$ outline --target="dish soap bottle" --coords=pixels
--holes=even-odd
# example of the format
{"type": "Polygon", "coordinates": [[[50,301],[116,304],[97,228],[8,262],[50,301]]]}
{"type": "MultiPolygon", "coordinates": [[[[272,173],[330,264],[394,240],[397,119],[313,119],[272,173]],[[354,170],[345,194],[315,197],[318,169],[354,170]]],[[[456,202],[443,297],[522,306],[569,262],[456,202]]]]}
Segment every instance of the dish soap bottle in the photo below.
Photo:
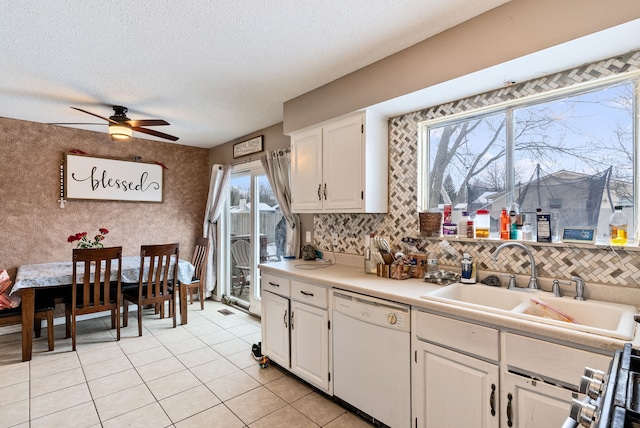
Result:
{"type": "Polygon", "coordinates": [[[627,236],[627,232],[628,222],[626,215],[622,211],[622,206],[615,206],[614,212],[611,216],[609,221],[610,237],[610,244],[613,245],[622,246],[626,245],[628,240],[627,236]]]}
{"type": "Polygon", "coordinates": [[[464,283],[472,284],[476,283],[476,263],[472,261],[470,254],[464,252],[461,264],[462,264],[461,278],[459,282],[464,283]]]}

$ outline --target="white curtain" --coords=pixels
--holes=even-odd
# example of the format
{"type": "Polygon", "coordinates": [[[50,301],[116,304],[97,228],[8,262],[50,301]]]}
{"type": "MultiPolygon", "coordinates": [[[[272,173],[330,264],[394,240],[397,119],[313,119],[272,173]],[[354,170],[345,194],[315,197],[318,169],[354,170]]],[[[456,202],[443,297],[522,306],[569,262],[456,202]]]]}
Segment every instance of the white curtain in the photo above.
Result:
{"type": "Polygon", "coordinates": [[[298,257],[300,249],[300,220],[297,214],[292,213],[291,208],[290,157],[290,152],[281,150],[279,151],[267,151],[265,156],[260,158],[267,177],[287,224],[287,237],[285,247],[285,256],[293,256],[298,257]]]}
{"type": "Polygon", "coordinates": [[[217,257],[217,223],[229,193],[230,165],[213,165],[210,180],[210,185],[205,215],[203,231],[203,236],[209,238],[209,250],[207,262],[205,286],[205,297],[211,296],[216,286],[217,276],[217,267],[216,263],[217,257]]]}

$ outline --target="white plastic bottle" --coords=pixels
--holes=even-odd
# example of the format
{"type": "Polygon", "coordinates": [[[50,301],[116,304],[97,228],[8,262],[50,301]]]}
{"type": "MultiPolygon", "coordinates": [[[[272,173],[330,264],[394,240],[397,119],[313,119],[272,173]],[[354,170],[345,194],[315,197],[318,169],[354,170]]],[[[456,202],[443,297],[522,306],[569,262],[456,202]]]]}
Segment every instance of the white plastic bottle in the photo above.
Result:
{"type": "Polygon", "coordinates": [[[626,245],[628,241],[627,235],[628,221],[626,215],[622,211],[622,206],[615,206],[614,212],[611,216],[609,221],[610,237],[610,245],[622,246],[626,245]]]}
{"type": "Polygon", "coordinates": [[[468,212],[464,211],[463,213],[462,211],[462,217],[459,219],[457,229],[458,237],[466,238],[467,236],[467,224],[469,220],[468,213],[468,212]]]}

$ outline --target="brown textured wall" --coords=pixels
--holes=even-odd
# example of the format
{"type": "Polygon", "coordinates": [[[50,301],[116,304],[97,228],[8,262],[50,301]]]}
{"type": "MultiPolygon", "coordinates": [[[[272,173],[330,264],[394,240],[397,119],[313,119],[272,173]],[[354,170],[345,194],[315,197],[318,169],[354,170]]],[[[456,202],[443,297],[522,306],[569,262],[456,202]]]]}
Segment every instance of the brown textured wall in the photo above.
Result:
{"type": "Polygon", "coordinates": [[[0,269],[7,269],[13,280],[19,265],[66,260],[70,260],[73,244],[67,243],[67,236],[86,230],[91,237],[101,226],[109,229],[104,246],[122,246],[124,255],[137,255],[140,245],[179,242],[182,257],[190,259],[196,237],[201,234],[209,182],[208,149],[197,148],[135,138],[122,142],[111,141],[107,134],[4,118],[0,118],[0,269]],[[59,165],[65,153],[73,149],[81,150],[90,155],[130,160],[139,155],[143,161],[159,161],[169,168],[164,171],[164,203],[154,203],[102,201],[69,201],[63,210],[59,206],[59,165]]]}

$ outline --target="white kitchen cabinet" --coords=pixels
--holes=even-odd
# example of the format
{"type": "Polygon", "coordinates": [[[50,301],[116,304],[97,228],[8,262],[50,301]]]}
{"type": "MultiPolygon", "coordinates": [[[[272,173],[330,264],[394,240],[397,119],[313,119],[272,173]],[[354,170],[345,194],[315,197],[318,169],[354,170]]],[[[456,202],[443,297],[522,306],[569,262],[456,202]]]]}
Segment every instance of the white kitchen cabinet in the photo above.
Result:
{"type": "Polygon", "coordinates": [[[324,391],[329,391],[329,342],[328,311],[295,301],[291,301],[291,371],[324,391]]]}
{"type": "Polygon", "coordinates": [[[567,417],[572,398],[583,399],[583,395],[577,393],[577,384],[586,367],[607,371],[612,356],[592,352],[511,333],[504,333],[502,337],[504,345],[503,363],[505,371],[501,388],[501,399],[503,404],[501,420],[503,428],[517,427],[522,428],[541,428],[561,426],[567,417]]]}
{"type": "Polygon", "coordinates": [[[305,213],[328,212],[357,213],[383,213],[388,211],[388,128],[387,119],[370,111],[363,111],[349,116],[322,124],[313,128],[291,134],[292,158],[291,174],[292,190],[292,208],[294,212],[305,213]]]}
{"type": "Polygon", "coordinates": [[[612,356],[560,344],[458,319],[414,310],[412,314],[412,345],[414,353],[414,363],[412,409],[415,427],[455,427],[459,426],[517,428],[543,428],[561,426],[567,417],[572,398],[583,399],[577,391],[577,385],[585,367],[606,371],[612,356]]]}
{"type": "Polygon", "coordinates": [[[414,370],[412,388],[412,410],[415,427],[468,427],[497,428],[499,424],[499,365],[484,359],[497,359],[499,347],[499,332],[494,329],[413,310],[414,316],[413,328],[414,370]],[[445,348],[464,349],[464,353],[453,350],[445,348]],[[435,341],[444,346],[436,345],[427,341],[435,341]]]}
{"type": "Polygon", "coordinates": [[[567,418],[573,397],[579,397],[577,393],[568,389],[555,386],[526,377],[507,372],[501,386],[501,399],[503,404],[502,415],[502,427],[508,428],[512,427],[525,428],[539,428],[560,427],[567,418]]]}
{"type": "Polygon", "coordinates": [[[289,367],[290,363],[289,303],[290,285],[289,279],[263,273],[261,277],[262,292],[261,297],[262,312],[261,316],[262,338],[262,354],[267,356],[276,363],[284,367],[289,367]]]}
{"type": "Polygon", "coordinates": [[[499,366],[425,342],[419,342],[418,345],[413,383],[417,384],[413,387],[414,401],[414,417],[417,427],[460,427],[497,428],[499,424],[498,408],[499,400],[499,366]]]}
{"type": "Polygon", "coordinates": [[[328,310],[328,288],[264,273],[261,278],[262,294],[262,353],[279,365],[327,393],[331,394],[331,387],[329,367],[329,356],[330,330],[328,310]]]}
{"type": "Polygon", "coordinates": [[[288,367],[290,363],[289,307],[289,299],[269,292],[263,292],[262,297],[262,351],[263,355],[267,355],[274,362],[284,367],[288,367]]]}

